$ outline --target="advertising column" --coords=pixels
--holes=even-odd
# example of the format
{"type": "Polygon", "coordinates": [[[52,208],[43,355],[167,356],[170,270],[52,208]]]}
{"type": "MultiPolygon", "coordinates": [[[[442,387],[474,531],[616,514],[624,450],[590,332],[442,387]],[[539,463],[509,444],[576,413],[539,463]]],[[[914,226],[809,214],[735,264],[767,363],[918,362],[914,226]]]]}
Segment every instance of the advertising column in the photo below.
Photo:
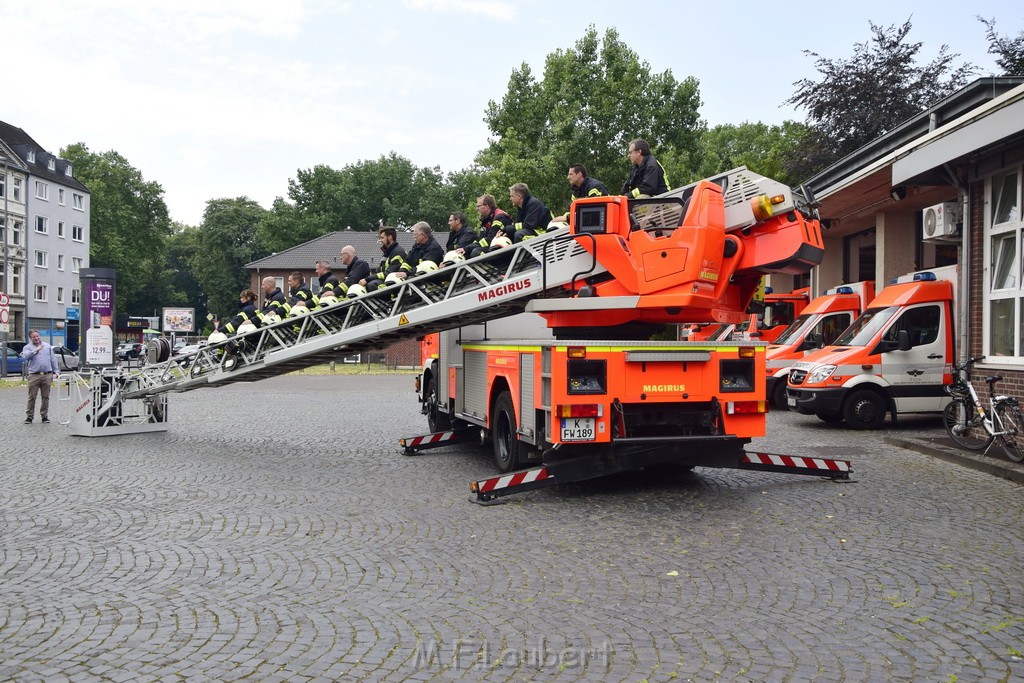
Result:
{"type": "Polygon", "coordinates": [[[116,271],[112,269],[98,268],[83,268],[80,275],[81,283],[83,313],[80,328],[82,336],[80,358],[86,366],[112,366],[115,362],[115,345],[114,341],[115,315],[114,305],[115,297],[116,271]]]}

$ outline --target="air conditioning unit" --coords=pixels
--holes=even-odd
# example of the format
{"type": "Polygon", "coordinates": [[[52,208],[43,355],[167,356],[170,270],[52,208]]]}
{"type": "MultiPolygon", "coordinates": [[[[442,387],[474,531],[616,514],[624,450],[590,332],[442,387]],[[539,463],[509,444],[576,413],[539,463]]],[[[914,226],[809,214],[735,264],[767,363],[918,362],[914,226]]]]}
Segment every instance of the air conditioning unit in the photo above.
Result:
{"type": "Polygon", "coordinates": [[[923,212],[923,232],[922,236],[924,240],[939,241],[948,241],[956,237],[958,217],[958,204],[954,202],[946,202],[925,208],[923,212]]]}

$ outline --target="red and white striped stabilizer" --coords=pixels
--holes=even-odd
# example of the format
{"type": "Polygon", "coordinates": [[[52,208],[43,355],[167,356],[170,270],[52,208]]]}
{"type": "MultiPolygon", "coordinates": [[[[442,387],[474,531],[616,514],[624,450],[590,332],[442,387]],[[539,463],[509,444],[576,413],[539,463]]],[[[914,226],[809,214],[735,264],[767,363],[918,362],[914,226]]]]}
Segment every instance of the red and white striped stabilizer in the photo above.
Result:
{"type": "Polygon", "coordinates": [[[546,467],[541,467],[474,482],[471,485],[471,490],[483,499],[515,492],[529,490],[556,483],[546,467]]]}
{"type": "Polygon", "coordinates": [[[464,439],[464,433],[457,431],[445,431],[426,435],[399,439],[399,443],[407,452],[416,450],[420,450],[443,446],[463,441],[464,439]]]}
{"type": "Polygon", "coordinates": [[[822,476],[847,477],[852,470],[851,461],[775,454],[746,452],[739,467],[744,468],[802,474],[806,474],[822,476]]]}

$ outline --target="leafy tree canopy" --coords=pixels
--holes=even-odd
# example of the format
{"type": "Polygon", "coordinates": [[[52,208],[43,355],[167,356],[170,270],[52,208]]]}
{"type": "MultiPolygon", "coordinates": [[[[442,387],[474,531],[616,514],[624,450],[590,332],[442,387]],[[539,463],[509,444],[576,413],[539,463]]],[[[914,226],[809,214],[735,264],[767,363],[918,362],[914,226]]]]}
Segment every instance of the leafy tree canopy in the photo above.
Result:
{"type": "Polygon", "coordinates": [[[758,122],[754,123],[746,122],[739,125],[726,124],[713,127],[701,136],[696,157],[699,163],[691,180],[708,177],[739,166],[745,166],[753,171],[787,184],[796,185],[801,179],[789,177],[786,168],[787,161],[799,147],[808,128],[799,122],[787,121],[781,125],[773,126],[758,122]]]}
{"type": "Polygon", "coordinates": [[[208,201],[194,244],[195,249],[190,258],[191,269],[202,290],[208,296],[207,309],[221,316],[233,315],[238,309],[238,293],[249,286],[249,272],[244,268],[245,264],[265,254],[258,242],[259,225],[266,217],[268,212],[255,201],[245,197],[216,199],[208,201]]]}
{"type": "Polygon", "coordinates": [[[977,18],[987,27],[986,36],[989,42],[989,53],[998,56],[996,63],[1003,70],[1003,75],[1012,76],[1024,76],[1024,30],[1014,38],[1000,36],[995,31],[995,18],[989,20],[979,17],[977,18]]]}
{"type": "Polygon", "coordinates": [[[618,31],[609,28],[601,39],[592,24],[572,49],[555,51],[547,57],[542,79],[538,81],[526,63],[512,73],[507,91],[500,103],[490,101],[484,119],[494,137],[476,160],[488,170],[487,189],[501,202],[507,202],[507,187],[516,182],[524,182],[558,214],[570,201],[565,175],[568,165],[582,162],[590,175],[604,182],[615,193],[629,172],[626,150],[630,139],[645,138],[668,172],[670,183],[677,185],[676,178],[689,175],[693,166],[692,155],[704,125],[697,112],[701,104],[698,83],[693,77],[678,82],[669,70],[657,74],[619,39],[618,31]]]}
{"type": "Polygon", "coordinates": [[[804,53],[813,57],[821,79],[803,79],[795,83],[796,93],[785,102],[807,110],[807,122],[812,129],[799,154],[790,159],[791,175],[808,176],[879,137],[967,83],[976,68],[969,63],[956,66],[958,54],[950,53],[947,45],[942,45],[936,58],[921,66],[918,61],[922,43],[907,41],[912,25],[909,18],[904,24],[885,28],[869,22],[872,34],[870,41],[855,44],[853,57],[846,59],[829,59],[809,50],[804,53]]]}
{"type": "Polygon", "coordinates": [[[75,143],[61,150],[60,156],[72,162],[76,176],[91,192],[90,231],[90,263],[92,267],[111,268],[117,271],[116,306],[119,313],[133,315],[150,315],[162,305],[167,293],[165,238],[172,231],[161,184],[145,180],[141,172],[114,150],[95,154],[83,143],[75,143]]]}

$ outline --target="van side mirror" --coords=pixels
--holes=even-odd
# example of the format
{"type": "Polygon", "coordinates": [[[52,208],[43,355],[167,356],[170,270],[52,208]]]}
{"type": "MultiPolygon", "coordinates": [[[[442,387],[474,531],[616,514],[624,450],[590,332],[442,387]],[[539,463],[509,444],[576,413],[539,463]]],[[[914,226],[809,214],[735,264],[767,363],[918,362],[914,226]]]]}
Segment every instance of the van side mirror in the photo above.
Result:
{"type": "Polygon", "coordinates": [[[909,332],[906,330],[900,330],[897,334],[897,348],[901,351],[906,351],[912,348],[909,332]]]}
{"type": "Polygon", "coordinates": [[[824,346],[824,336],[820,333],[809,333],[801,346],[801,350],[821,348],[824,346]]]}

